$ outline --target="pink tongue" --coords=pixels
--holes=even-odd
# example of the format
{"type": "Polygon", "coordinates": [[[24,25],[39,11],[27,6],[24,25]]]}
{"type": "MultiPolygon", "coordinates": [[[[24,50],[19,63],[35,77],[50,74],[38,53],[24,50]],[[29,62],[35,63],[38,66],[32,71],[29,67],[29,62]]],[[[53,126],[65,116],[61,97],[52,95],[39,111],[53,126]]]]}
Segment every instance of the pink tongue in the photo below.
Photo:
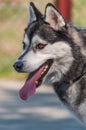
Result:
{"type": "Polygon", "coordinates": [[[33,76],[32,78],[27,80],[25,84],[19,92],[21,99],[25,100],[30,96],[31,96],[35,93],[36,89],[36,86],[35,81],[37,81],[40,77],[41,74],[44,68],[44,66],[42,66],[33,76]]]}

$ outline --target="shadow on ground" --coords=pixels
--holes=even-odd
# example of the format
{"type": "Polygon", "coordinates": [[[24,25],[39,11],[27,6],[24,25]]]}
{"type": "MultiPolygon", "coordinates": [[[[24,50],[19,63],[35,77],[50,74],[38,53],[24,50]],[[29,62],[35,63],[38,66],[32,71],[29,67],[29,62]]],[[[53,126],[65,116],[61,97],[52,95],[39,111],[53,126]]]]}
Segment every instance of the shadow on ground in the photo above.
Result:
{"type": "MultiPolygon", "coordinates": [[[[48,87],[46,92],[43,91],[39,92],[30,98],[26,101],[23,101],[19,98],[18,93],[18,89],[17,84],[10,85],[10,87],[5,85],[3,86],[1,83],[0,90],[0,130],[61,130],[86,130],[86,128],[83,126],[73,118],[70,114],[60,103],[52,90],[48,90],[48,87]]],[[[47,88],[43,88],[41,89],[46,89],[47,88]]],[[[38,88],[40,89],[42,88],[38,88]]]]}

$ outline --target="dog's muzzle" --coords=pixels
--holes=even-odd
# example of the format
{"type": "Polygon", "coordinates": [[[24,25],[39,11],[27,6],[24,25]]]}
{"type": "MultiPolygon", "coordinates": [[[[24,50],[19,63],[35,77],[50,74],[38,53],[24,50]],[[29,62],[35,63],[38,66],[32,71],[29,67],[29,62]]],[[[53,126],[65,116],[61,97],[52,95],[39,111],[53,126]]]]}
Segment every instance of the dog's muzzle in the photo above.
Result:
{"type": "Polygon", "coordinates": [[[16,71],[21,72],[23,67],[23,62],[20,61],[16,61],[13,66],[16,71]]]}

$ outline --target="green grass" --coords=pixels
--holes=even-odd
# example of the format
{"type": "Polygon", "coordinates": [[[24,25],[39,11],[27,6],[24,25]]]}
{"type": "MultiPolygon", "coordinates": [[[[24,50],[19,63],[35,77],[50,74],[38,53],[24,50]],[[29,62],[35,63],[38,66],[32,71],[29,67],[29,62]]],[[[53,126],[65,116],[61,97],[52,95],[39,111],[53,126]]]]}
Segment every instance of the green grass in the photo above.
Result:
{"type": "Polygon", "coordinates": [[[8,31],[7,29],[4,31],[5,30],[1,31],[0,32],[0,38],[6,40],[10,41],[8,40],[10,39],[11,40],[15,38],[16,36],[17,38],[17,35],[12,28],[8,28],[8,31]]]}
{"type": "Polygon", "coordinates": [[[74,18],[72,18],[74,23],[77,25],[82,26],[86,26],[86,0],[73,0],[73,11],[72,9],[73,12],[72,17],[74,18]]]}
{"type": "MultiPolygon", "coordinates": [[[[28,9],[19,5],[13,6],[9,5],[5,5],[2,7],[0,7],[0,78],[7,78],[16,79],[14,78],[21,79],[25,77],[25,75],[23,74],[19,74],[14,71],[13,66],[12,68],[13,63],[18,56],[21,51],[22,44],[21,46],[23,35],[23,31],[27,24],[27,19],[28,11],[27,11],[28,9]]],[[[82,26],[86,26],[86,0],[73,0],[73,8],[72,21],[77,25],[82,26]]],[[[44,9],[44,8],[46,4],[47,3],[51,1],[49,0],[44,0],[42,6],[39,5],[42,3],[42,1],[37,0],[37,1],[32,0],[36,3],[37,7],[41,10],[41,8],[43,13],[44,9]]],[[[54,0],[50,0],[52,1],[54,0]]]]}
{"type": "Polygon", "coordinates": [[[25,16],[26,9],[20,6],[13,6],[7,5],[1,8],[0,9],[0,45],[1,43],[0,52],[0,77],[3,78],[11,78],[11,79],[16,77],[16,76],[20,78],[24,77],[24,76],[19,74],[14,71],[13,67],[13,63],[21,50],[20,48],[22,39],[24,27],[25,27],[26,16],[27,14],[27,12],[25,16]],[[23,24],[24,22],[24,26],[23,24]]]}
{"type": "Polygon", "coordinates": [[[16,73],[13,68],[13,65],[15,58],[13,58],[10,56],[4,56],[2,55],[3,58],[0,58],[1,60],[2,65],[0,67],[0,72],[1,78],[17,79],[15,78],[19,79],[23,79],[26,75],[20,74],[21,73],[16,73]]]}
{"type": "Polygon", "coordinates": [[[23,13],[23,9],[20,7],[16,5],[17,6],[6,5],[0,9],[0,18],[1,20],[6,19],[14,19],[19,16],[19,15],[23,13]]]}
{"type": "Polygon", "coordinates": [[[12,64],[12,58],[7,56],[8,55],[4,56],[6,55],[1,55],[0,59],[1,59],[2,66],[1,67],[0,72],[2,75],[3,78],[4,74],[6,76],[10,75],[8,74],[12,72],[12,67],[10,63],[11,62],[12,64]],[[3,58],[2,59],[2,57],[3,57],[3,58]]]}

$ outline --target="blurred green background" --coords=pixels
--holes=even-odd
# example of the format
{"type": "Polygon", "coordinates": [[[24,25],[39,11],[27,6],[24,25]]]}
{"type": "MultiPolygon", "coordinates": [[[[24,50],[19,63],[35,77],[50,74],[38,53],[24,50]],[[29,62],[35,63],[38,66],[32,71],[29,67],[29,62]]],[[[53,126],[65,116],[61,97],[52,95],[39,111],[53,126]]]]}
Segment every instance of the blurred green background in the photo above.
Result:
{"type": "MultiPolygon", "coordinates": [[[[25,1],[26,0],[14,0],[16,1],[8,0],[0,0],[0,79],[14,79],[12,80],[19,79],[17,80],[22,79],[25,77],[25,74],[20,74],[14,71],[13,66],[12,68],[13,63],[18,56],[22,50],[22,42],[24,29],[27,25],[28,16],[28,12],[29,0],[25,1]]],[[[73,0],[72,17],[72,22],[77,25],[80,26],[86,26],[86,0],[73,0]]],[[[49,2],[54,3],[54,0],[30,0],[34,2],[39,9],[43,12],[46,4],[49,2]]]]}

